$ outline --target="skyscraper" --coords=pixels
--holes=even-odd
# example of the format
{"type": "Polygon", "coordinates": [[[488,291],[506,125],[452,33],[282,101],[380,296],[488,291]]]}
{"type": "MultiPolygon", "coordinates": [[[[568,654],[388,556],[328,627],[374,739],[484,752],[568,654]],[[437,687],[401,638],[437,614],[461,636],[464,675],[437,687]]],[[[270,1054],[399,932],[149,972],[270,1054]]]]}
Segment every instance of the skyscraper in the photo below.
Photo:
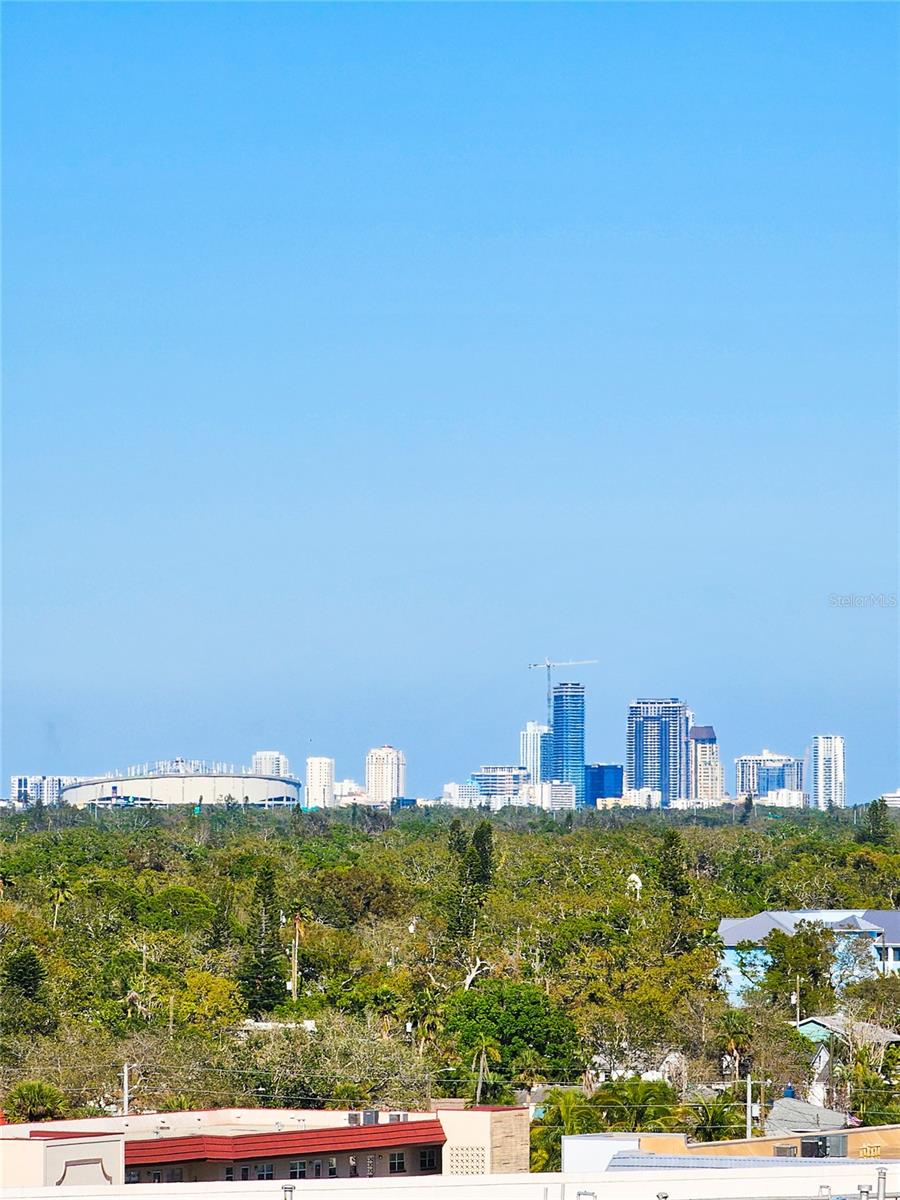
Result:
{"type": "Polygon", "coordinates": [[[719,757],[716,735],[712,726],[692,726],[689,732],[689,759],[690,799],[712,802],[720,801],[724,793],[724,773],[719,757]]]}
{"type": "Polygon", "coordinates": [[[366,777],[366,791],[372,804],[390,806],[392,801],[405,795],[406,779],[406,761],[402,752],[394,747],[387,745],[370,750],[366,757],[365,769],[366,777]]]}
{"type": "Polygon", "coordinates": [[[775,753],[764,748],[760,755],[742,755],[735,759],[735,793],[738,797],[750,795],[755,797],[762,798],[772,791],[782,790],[803,791],[803,760],[775,753]]]}
{"type": "Polygon", "coordinates": [[[519,764],[529,772],[530,782],[537,784],[549,779],[552,766],[552,740],[550,727],[530,720],[519,734],[520,753],[519,764]]]}
{"type": "Polygon", "coordinates": [[[335,764],[334,759],[320,756],[311,756],[306,759],[306,806],[310,808],[331,808],[336,806],[335,793],[335,764]]]}
{"type": "Polygon", "coordinates": [[[623,794],[623,787],[624,767],[619,764],[605,764],[600,763],[585,765],[585,806],[592,807],[600,800],[621,798],[623,794]]]}
{"type": "Polygon", "coordinates": [[[281,778],[285,778],[290,776],[289,762],[286,756],[276,750],[269,751],[258,751],[253,754],[251,770],[253,774],[281,778]]]}
{"type": "Polygon", "coordinates": [[[663,807],[667,807],[673,800],[689,796],[688,734],[690,715],[686,705],[676,698],[638,699],[629,705],[627,727],[626,790],[654,789],[661,793],[663,807]]]}
{"type": "Polygon", "coordinates": [[[845,804],[845,784],[844,739],[841,735],[816,735],[812,740],[811,761],[811,783],[810,802],[811,806],[823,811],[833,808],[843,808],[845,804]]]}
{"type": "Polygon", "coordinates": [[[585,760],[584,749],[585,693],[584,685],[579,683],[558,683],[552,688],[552,780],[574,784],[577,808],[584,808],[584,776],[585,760]]]}

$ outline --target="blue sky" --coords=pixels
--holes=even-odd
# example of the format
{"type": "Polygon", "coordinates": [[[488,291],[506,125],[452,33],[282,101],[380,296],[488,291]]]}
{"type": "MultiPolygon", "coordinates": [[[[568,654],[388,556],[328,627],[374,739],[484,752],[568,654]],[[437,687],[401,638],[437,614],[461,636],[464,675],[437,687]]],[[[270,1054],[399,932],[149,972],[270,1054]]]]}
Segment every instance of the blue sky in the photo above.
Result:
{"type": "Polygon", "coordinates": [[[4,7],[4,771],[90,772],[176,754],[245,762],[256,747],[335,755],[339,774],[360,776],[365,749],[387,740],[407,750],[410,790],[425,795],[485,762],[515,761],[520,723],[543,714],[543,677],[525,664],[544,656],[600,659],[588,669],[588,758],[622,761],[626,702],[636,695],[680,695],[717,730],[726,762],[764,746],[800,754],[816,731],[846,734],[849,800],[897,787],[897,609],[833,607],[831,595],[897,593],[897,7],[889,5],[530,5],[24,4],[4,7]]]}

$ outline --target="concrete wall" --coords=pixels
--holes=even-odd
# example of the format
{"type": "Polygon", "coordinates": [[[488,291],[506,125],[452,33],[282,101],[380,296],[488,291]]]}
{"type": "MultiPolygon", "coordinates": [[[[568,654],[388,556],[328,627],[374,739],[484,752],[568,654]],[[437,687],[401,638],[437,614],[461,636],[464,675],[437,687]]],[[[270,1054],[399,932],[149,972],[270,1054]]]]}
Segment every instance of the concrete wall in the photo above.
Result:
{"type": "Polygon", "coordinates": [[[28,1138],[20,1137],[5,1137],[0,1143],[0,1188],[5,1196],[6,1188],[32,1186],[38,1181],[47,1186],[83,1186],[102,1185],[106,1187],[122,1185],[124,1177],[123,1139],[118,1135],[65,1139],[28,1138]]]}
{"type": "Polygon", "coordinates": [[[285,797],[293,803],[300,803],[300,785],[295,781],[268,776],[172,774],[168,775],[106,779],[81,783],[65,788],[60,798],[67,803],[80,808],[93,804],[121,803],[125,796],[160,805],[198,805],[202,801],[203,805],[223,803],[229,796],[240,805],[246,796],[250,804],[259,805],[285,797]]]}
{"type": "MultiPolygon", "coordinates": [[[[876,1191],[877,1171],[873,1164],[819,1164],[723,1170],[634,1171],[585,1174],[549,1174],[492,1176],[479,1179],[441,1176],[425,1180],[333,1180],[298,1184],[293,1194],[284,1192],[284,1185],[261,1182],[228,1184],[226,1191],[221,1184],[130,1185],[104,1188],[82,1187],[68,1195],[79,1200],[222,1200],[335,1200],[650,1200],[662,1191],[672,1200],[739,1200],[747,1197],[762,1200],[818,1197],[820,1186],[829,1185],[834,1196],[854,1196],[862,1184],[876,1191]]],[[[58,1200],[68,1194],[57,1189],[8,1187],[2,1200],[58,1200]]],[[[900,1189],[900,1163],[887,1166],[887,1192],[900,1189]]]]}

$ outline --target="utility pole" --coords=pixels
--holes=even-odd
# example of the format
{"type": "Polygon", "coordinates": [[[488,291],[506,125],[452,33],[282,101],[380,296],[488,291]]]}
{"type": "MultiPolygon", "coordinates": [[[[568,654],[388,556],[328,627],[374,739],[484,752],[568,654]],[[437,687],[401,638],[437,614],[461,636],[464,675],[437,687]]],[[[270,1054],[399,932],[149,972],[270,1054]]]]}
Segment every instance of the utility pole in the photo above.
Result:
{"type": "Polygon", "coordinates": [[[300,931],[300,915],[295,913],[294,918],[294,934],[292,943],[291,958],[291,986],[292,1000],[296,1003],[297,999],[298,977],[298,958],[300,931]]]}
{"type": "Polygon", "coordinates": [[[752,1138],[752,1080],[749,1073],[746,1078],[745,1131],[745,1135],[748,1140],[752,1138]]]}
{"type": "Polygon", "coordinates": [[[130,1088],[129,1063],[126,1061],[123,1065],[122,1080],[123,1080],[122,1103],[122,1110],[123,1116],[129,1115],[130,1107],[130,1088]]]}

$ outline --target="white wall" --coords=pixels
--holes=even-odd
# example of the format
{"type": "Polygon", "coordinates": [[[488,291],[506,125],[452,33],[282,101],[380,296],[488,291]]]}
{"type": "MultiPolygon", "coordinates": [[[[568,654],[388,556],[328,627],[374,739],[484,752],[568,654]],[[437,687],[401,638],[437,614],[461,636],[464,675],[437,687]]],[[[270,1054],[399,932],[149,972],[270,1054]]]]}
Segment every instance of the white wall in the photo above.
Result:
{"type": "MultiPolygon", "coordinates": [[[[861,1184],[870,1187],[874,1197],[877,1183],[877,1165],[865,1162],[842,1164],[822,1160],[800,1166],[637,1171],[584,1174],[549,1174],[493,1176],[481,1179],[440,1176],[432,1179],[395,1181],[390,1179],[309,1181],[298,1184],[292,1196],[281,1183],[183,1184],[139,1185],[99,1188],[79,1187],[76,1192],[50,1188],[4,1188],[2,1200],[59,1200],[67,1196],[81,1200],[151,1200],[222,1200],[280,1200],[291,1195],[291,1200],[652,1200],[660,1191],[668,1193],[669,1200],[724,1200],[817,1197],[820,1186],[828,1184],[835,1195],[854,1195],[861,1184]]],[[[900,1163],[886,1164],[888,1193],[900,1188],[900,1163]]]]}

